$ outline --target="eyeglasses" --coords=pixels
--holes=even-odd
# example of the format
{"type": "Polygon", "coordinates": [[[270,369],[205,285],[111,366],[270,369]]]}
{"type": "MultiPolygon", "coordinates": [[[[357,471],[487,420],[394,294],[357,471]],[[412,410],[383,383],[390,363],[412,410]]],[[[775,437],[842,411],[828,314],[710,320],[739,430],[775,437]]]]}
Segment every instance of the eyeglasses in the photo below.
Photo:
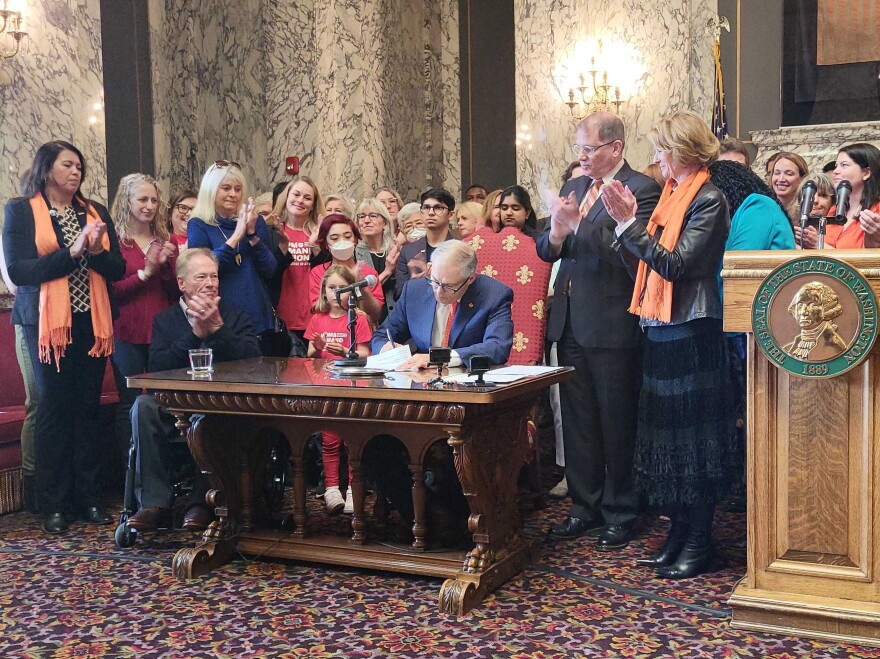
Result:
{"type": "Polygon", "coordinates": [[[182,215],[187,215],[192,212],[194,208],[187,205],[180,203],[182,204],[177,204],[173,207],[182,215]]]}
{"type": "Polygon", "coordinates": [[[575,156],[579,156],[583,152],[590,156],[591,156],[600,149],[608,145],[613,144],[615,140],[611,140],[613,141],[596,146],[573,144],[572,147],[575,156]]]}
{"type": "Polygon", "coordinates": [[[468,282],[468,278],[463,282],[459,286],[455,287],[449,284],[441,283],[436,280],[432,277],[430,277],[429,280],[432,286],[439,288],[444,291],[451,293],[456,293],[464,287],[468,282]]]}
{"type": "Polygon", "coordinates": [[[241,165],[235,161],[217,160],[219,161],[214,161],[213,165],[219,168],[223,168],[233,166],[241,170],[241,165]]]}
{"type": "Polygon", "coordinates": [[[378,221],[382,216],[378,213],[369,213],[365,214],[361,213],[356,215],[356,219],[359,221],[362,221],[368,218],[372,221],[378,221]]]}
{"type": "Polygon", "coordinates": [[[438,204],[439,205],[422,205],[420,209],[423,213],[428,213],[432,211],[438,214],[449,209],[447,206],[438,204]]]}

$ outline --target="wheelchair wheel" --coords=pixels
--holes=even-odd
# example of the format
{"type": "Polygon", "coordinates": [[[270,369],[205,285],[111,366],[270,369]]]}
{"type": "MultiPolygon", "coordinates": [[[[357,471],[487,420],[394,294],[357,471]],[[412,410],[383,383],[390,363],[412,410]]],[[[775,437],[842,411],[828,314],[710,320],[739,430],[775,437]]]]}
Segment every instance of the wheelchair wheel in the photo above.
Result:
{"type": "Polygon", "coordinates": [[[137,530],[128,526],[124,523],[120,523],[116,529],[114,534],[115,544],[120,548],[129,548],[135,544],[137,537],[137,530]]]}

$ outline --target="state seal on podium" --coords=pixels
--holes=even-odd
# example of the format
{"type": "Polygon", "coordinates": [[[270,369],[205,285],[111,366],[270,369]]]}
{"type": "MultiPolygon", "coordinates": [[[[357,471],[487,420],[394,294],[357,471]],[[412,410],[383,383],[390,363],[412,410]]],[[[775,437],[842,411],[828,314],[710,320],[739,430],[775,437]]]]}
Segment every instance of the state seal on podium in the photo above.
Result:
{"type": "Polygon", "coordinates": [[[762,352],[774,365],[796,376],[810,378],[825,378],[837,376],[855,367],[867,357],[877,336],[877,302],[873,291],[867,281],[855,268],[840,260],[817,254],[797,258],[776,268],[761,282],[752,304],[752,327],[757,344],[762,352]]]}

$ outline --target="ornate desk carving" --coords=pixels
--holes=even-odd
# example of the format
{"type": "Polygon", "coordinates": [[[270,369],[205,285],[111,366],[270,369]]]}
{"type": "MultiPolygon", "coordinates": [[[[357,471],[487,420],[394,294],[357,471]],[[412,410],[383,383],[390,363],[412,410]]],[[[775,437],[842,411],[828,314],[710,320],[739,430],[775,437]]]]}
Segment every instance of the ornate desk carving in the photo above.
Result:
{"type": "Polygon", "coordinates": [[[285,558],[445,577],[438,600],[442,612],[461,615],[480,603],[485,596],[521,570],[534,558],[533,544],[520,536],[520,519],[516,504],[518,473],[528,449],[525,422],[538,391],[569,376],[569,370],[523,380],[495,389],[434,390],[414,381],[408,389],[389,385],[383,380],[332,380],[318,360],[277,360],[265,358],[217,365],[211,380],[193,380],[181,370],[130,378],[129,385],[151,389],[160,403],[176,414],[195,460],[212,485],[207,500],[219,516],[194,547],[180,550],[173,560],[173,574],[182,579],[198,577],[227,562],[235,551],[285,558]],[[412,547],[402,549],[370,543],[367,536],[361,468],[364,449],[373,437],[385,434],[398,438],[409,451],[415,516],[412,547]],[[337,432],[344,438],[353,472],[354,512],[349,540],[309,534],[303,456],[308,435],[325,429],[337,432]],[[467,526],[475,544],[469,551],[427,552],[424,458],[433,443],[445,439],[452,448],[456,473],[471,511],[467,526]],[[281,533],[265,527],[264,513],[254,493],[259,462],[265,455],[259,435],[270,428],[286,438],[291,450],[294,478],[293,532],[281,533]]]}

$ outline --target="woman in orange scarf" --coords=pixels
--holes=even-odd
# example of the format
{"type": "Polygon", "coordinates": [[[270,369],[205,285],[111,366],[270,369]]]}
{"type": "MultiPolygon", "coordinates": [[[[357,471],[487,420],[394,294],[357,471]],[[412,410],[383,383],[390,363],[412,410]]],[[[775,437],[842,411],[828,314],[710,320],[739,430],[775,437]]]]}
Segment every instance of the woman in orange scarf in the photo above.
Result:
{"type": "Polygon", "coordinates": [[[86,171],[81,151],[66,141],[53,141],[40,146],[22,186],[23,196],[6,204],[2,240],[11,280],[18,286],[12,313],[24,328],[27,346],[33,360],[39,401],[35,431],[36,471],[39,505],[46,516],[42,527],[49,533],[66,532],[72,512],[91,524],[109,524],[112,520],[101,505],[100,482],[102,448],[98,425],[100,397],[107,356],[113,351],[113,329],[107,281],[119,280],[126,269],[108,211],[102,206],[83,198],[80,187],[86,171]]]}
{"type": "Polygon", "coordinates": [[[666,508],[673,523],[668,538],[658,554],[636,562],[653,568],[663,578],[687,578],[708,570],[711,558],[711,528],[716,502],[726,495],[743,465],[736,436],[726,346],[722,328],[722,307],[717,276],[721,267],[730,221],[725,196],[711,183],[707,166],[718,159],[719,143],[704,122],[692,112],[680,111],[659,122],[648,136],[667,184],[646,228],[635,220],[635,198],[618,180],[602,187],[607,212],[618,222],[616,245],[637,279],[629,311],[638,315],[645,334],[645,343],[634,478],[636,488],[646,494],[651,504],[666,508]]]}

